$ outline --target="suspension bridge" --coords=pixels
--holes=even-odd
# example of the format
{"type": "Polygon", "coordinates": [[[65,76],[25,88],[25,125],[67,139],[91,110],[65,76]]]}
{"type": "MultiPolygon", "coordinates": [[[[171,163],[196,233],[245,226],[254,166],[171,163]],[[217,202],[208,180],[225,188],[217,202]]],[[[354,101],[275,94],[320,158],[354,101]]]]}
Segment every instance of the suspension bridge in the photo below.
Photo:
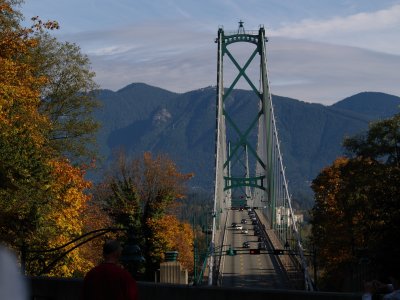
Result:
{"type": "MultiPolygon", "coordinates": [[[[310,269],[300,237],[291,203],[291,199],[285,173],[269,86],[265,45],[267,41],[264,28],[260,27],[258,31],[246,31],[241,21],[236,32],[224,32],[223,28],[219,28],[216,42],[218,46],[218,63],[216,109],[215,188],[212,216],[212,236],[208,254],[208,259],[204,265],[201,278],[206,277],[208,285],[220,287],[162,285],[158,283],[138,282],[139,294],[142,299],[203,299],[208,298],[241,299],[245,298],[292,299],[360,299],[361,294],[306,292],[314,290],[314,283],[310,275],[310,269]],[[246,103],[255,108],[252,120],[246,123],[230,110],[235,98],[233,89],[241,80],[249,85],[256,95],[254,103],[246,103]],[[243,48],[233,49],[237,45],[249,46],[249,54],[244,61],[240,62],[237,54],[243,54],[243,48]],[[236,71],[229,82],[227,72],[230,68],[236,71]],[[256,76],[250,69],[257,69],[256,76]],[[227,56],[230,67],[224,60],[227,56]]],[[[33,297],[59,299],[78,299],[82,292],[82,280],[39,277],[30,278],[33,297]]]]}
{"type": "Polygon", "coordinates": [[[288,184],[285,174],[268,77],[265,28],[261,25],[258,31],[246,31],[241,20],[238,29],[233,32],[225,32],[223,28],[219,28],[216,40],[218,52],[217,59],[217,79],[215,149],[215,180],[214,203],[212,215],[212,234],[206,271],[209,285],[246,287],[261,287],[281,289],[294,289],[313,290],[313,283],[292,207],[288,184]],[[247,105],[252,108],[252,117],[246,123],[233,112],[235,97],[232,96],[239,83],[246,85],[257,95],[248,101],[247,105]]]}

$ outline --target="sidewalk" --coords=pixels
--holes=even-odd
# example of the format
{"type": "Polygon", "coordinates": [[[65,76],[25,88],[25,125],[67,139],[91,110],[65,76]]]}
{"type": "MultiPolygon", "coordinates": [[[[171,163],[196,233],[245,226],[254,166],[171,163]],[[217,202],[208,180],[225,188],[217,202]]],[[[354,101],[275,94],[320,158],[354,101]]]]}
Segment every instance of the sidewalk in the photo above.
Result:
{"type": "MultiPolygon", "coordinates": [[[[282,255],[278,255],[278,259],[280,260],[282,266],[286,272],[289,280],[294,287],[304,286],[304,277],[303,273],[299,271],[298,267],[302,265],[300,263],[296,257],[291,256],[288,254],[284,254],[282,255]]],[[[270,228],[270,224],[264,214],[262,209],[255,211],[261,223],[265,225],[264,229],[267,236],[273,247],[273,250],[278,249],[284,249],[284,245],[282,243],[276,235],[273,229],[270,228]]]]}

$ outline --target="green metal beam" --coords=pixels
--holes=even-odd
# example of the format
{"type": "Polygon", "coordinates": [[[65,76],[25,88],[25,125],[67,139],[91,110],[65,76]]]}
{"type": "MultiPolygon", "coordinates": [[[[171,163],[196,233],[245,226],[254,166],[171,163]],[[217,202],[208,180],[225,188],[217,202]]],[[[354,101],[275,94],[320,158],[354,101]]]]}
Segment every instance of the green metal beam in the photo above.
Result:
{"type": "Polygon", "coordinates": [[[260,189],[265,190],[264,183],[265,176],[247,177],[234,177],[224,176],[225,182],[224,190],[225,190],[246,186],[260,188],[260,189]]]}

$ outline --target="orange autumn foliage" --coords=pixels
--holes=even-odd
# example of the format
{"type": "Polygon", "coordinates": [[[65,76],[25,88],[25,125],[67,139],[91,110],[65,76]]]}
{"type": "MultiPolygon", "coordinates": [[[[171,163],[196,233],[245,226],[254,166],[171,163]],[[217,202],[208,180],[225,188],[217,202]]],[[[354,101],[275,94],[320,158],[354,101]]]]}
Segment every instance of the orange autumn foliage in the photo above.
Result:
{"type": "MultiPolygon", "coordinates": [[[[41,212],[42,218],[42,228],[40,234],[46,239],[46,243],[40,246],[46,249],[54,249],[67,244],[78,237],[79,239],[65,247],[51,254],[46,260],[46,265],[49,265],[55,257],[66,251],[72,250],[62,259],[54,265],[50,271],[44,274],[48,276],[67,277],[82,277],[94,266],[100,262],[102,258],[102,245],[105,239],[114,237],[116,234],[107,234],[96,239],[90,240],[94,235],[89,235],[84,238],[80,238],[84,234],[98,229],[111,227],[112,223],[99,204],[93,201],[92,195],[87,192],[92,187],[92,183],[84,178],[85,172],[85,168],[81,168],[72,166],[67,159],[59,159],[50,161],[52,173],[52,181],[49,187],[49,193],[51,193],[51,204],[43,208],[41,212]]],[[[40,268],[37,269],[33,268],[31,274],[39,274],[40,268]]]]}
{"type": "MultiPolygon", "coordinates": [[[[48,78],[38,75],[38,63],[33,55],[38,46],[40,35],[44,29],[53,29],[58,27],[57,22],[43,22],[35,16],[32,28],[23,28],[20,24],[20,14],[12,8],[14,1],[0,0],[0,162],[0,241],[18,252],[24,243],[27,250],[27,273],[33,275],[41,272],[57,255],[38,252],[61,246],[80,235],[89,227],[95,227],[90,218],[85,218],[88,208],[87,204],[91,197],[87,192],[91,185],[84,177],[84,170],[74,166],[49,144],[49,133],[53,126],[50,120],[40,112],[41,94],[44,85],[48,82],[48,78]]],[[[95,262],[87,258],[85,246],[70,252],[48,275],[64,276],[83,275],[95,262]]]]}
{"type": "MultiPolygon", "coordinates": [[[[84,213],[86,210],[88,201],[92,198],[85,191],[91,187],[91,182],[84,180],[84,170],[77,167],[73,167],[67,159],[55,160],[50,161],[53,180],[50,187],[51,192],[53,196],[51,205],[44,217],[44,223],[49,225],[51,231],[47,233],[53,237],[48,242],[48,248],[54,248],[60,246],[81,235],[83,232],[85,224],[85,217],[84,213]]],[[[93,267],[93,262],[82,259],[82,248],[78,248],[68,254],[62,264],[51,271],[50,275],[64,276],[68,277],[77,274],[83,274],[93,267]]]]}
{"type": "Polygon", "coordinates": [[[142,159],[128,159],[122,151],[117,157],[116,162],[107,179],[100,187],[99,193],[95,196],[106,203],[106,209],[116,226],[122,226],[131,230],[136,236],[146,261],[143,271],[149,279],[153,276],[154,272],[159,266],[165,252],[174,248],[180,251],[180,259],[187,269],[192,270],[193,258],[192,245],[193,241],[192,230],[188,224],[180,223],[172,213],[178,204],[177,199],[184,198],[185,190],[185,182],[193,176],[192,174],[182,174],[174,162],[165,155],[158,155],[154,157],[150,153],[145,152],[142,159]]]}
{"type": "Polygon", "coordinates": [[[358,156],[354,158],[340,157],[334,161],[332,165],[322,170],[320,174],[313,181],[312,187],[315,193],[315,204],[312,210],[312,239],[317,251],[318,265],[321,273],[320,282],[338,290],[351,290],[351,285],[347,279],[357,273],[357,276],[365,276],[365,271],[361,262],[368,261],[369,268],[375,272],[385,273],[395,262],[396,253],[397,249],[392,247],[391,238],[398,233],[398,218],[400,210],[398,208],[398,182],[400,172],[398,166],[386,165],[370,157],[358,156]]]}
{"type": "Polygon", "coordinates": [[[34,37],[30,36],[31,30],[21,28],[17,25],[11,26],[12,22],[7,16],[15,13],[7,1],[2,0],[0,3],[0,25],[2,29],[0,33],[0,64],[1,68],[0,77],[0,125],[1,133],[6,139],[12,135],[23,135],[23,137],[33,142],[34,146],[42,146],[44,141],[43,132],[50,127],[47,119],[39,113],[37,109],[40,102],[40,88],[46,82],[46,78],[35,76],[35,70],[29,62],[29,50],[37,46],[37,41],[34,37]]]}
{"type": "Polygon", "coordinates": [[[37,46],[37,41],[31,34],[32,30],[21,28],[18,23],[18,14],[13,9],[9,1],[0,0],[0,63],[1,69],[0,78],[0,212],[1,240],[14,248],[24,240],[32,238],[38,222],[37,207],[46,202],[44,186],[48,180],[44,178],[48,174],[47,165],[47,160],[51,150],[46,145],[46,133],[51,126],[47,118],[41,115],[38,110],[40,99],[40,89],[45,82],[47,78],[36,76],[34,67],[28,63],[31,49],[37,46]]]}
{"type": "Polygon", "coordinates": [[[175,200],[178,199],[184,198],[185,187],[183,183],[194,176],[191,173],[187,174],[180,173],[177,168],[176,164],[165,155],[157,155],[154,159],[150,152],[145,152],[143,156],[142,173],[140,180],[137,184],[140,188],[141,199],[146,202],[152,216],[165,213],[166,210],[175,204],[175,200]]]}
{"type": "Polygon", "coordinates": [[[318,178],[313,181],[313,189],[315,193],[316,201],[313,211],[314,223],[313,229],[315,238],[319,238],[319,243],[327,246],[320,249],[320,256],[326,258],[325,260],[328,264],[328,269],[336,265],[349,261],[351,254],[348,249],[346,242],[349,238],[348,224],[344,220],[345,215],[342,204],[340,206],[340,193],[345,185],[344,179],[341,171],[349,162],[348,158],[341,157],[336,159],[332,166],[323,169],[318,178]],[[332,238],[332,232],[335,232],[335,239],[332,238]]]}
{"type": "Polygon", "coordinates": [[[167,251],[179,251],[178,260],[189,272],[193,272],[193,232],[189,223],[182,223],[174,216],[170,215],[166,215],[159,219],[150,219],[147,221],[148,225],[153,231],[152,242],[154,246],[154,252],[150,255],[159,256],[161,261],[164,259],[164,253],[167,251]]]}

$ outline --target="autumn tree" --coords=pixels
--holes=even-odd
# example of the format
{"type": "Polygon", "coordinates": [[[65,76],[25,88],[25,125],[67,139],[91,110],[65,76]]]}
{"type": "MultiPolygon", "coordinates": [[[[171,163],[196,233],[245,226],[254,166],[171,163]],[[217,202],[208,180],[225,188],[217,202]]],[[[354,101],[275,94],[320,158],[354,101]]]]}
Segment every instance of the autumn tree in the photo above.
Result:
{"type": "Polygon", "coordinates": [[[370,276],[376,277],[388,275],[392,269],[400,267],[400,260],[396,254],[400,250],[391,243],[391,240],[400,238],[398,219],[400,215],[400,187],[398,183],[400,178],[400,169],[398,163],[398,154],[400,127],[400,119],[398,114],[392,118],[371,124],[369,130],[366,134],[346,139],[344,143],[351,157],[338,158],[331,166],[324,169],[313,182],[312,187],[315,193],[315,204],[312,211],[313,239],[318,251],[319,264],[323,271],[323,279],[334,289],[340,290],[347,289],[354,289],[355,278],[360,275],[360,267],[363,263],[369,267],[370,276]],[[348,285],[353,282],[353,286],[348,285]]]}
{"type": "MultiPolygon", "coordinates": [[[[45,22],[35,19],[32,28],[24,28],[20,26],[21,14],[13,7],[22,1],[0,0],[0,170],[0,241],[8,246],[17,250],[25,249],[28,260],[27,270],[29,274],[37,274],[53,259],[38,254],[37,250],[58,247],[66,241],[80,235],[86,227],[84,215],[90,196],[86,193],[91,184],[84,179],[82,168],[74,166],[66,159],[50,139],[57,125],[43,107],[42,99],[52,80],[50,72],[44,72],[43,64],[52,65],[51,56],[45,57],[40,61],[37,54],[42,41],[40,38],[46,29],[58,28],[57,22],[45,22]]],[[[51,270],[50,274],[62,276],[82,275],[93,263],[82,259],[81,250],[70,253],[61,260],[62,264],[51,270]]]]}
{"type": "MultiPolygon", "coordinates": [[[[48,186],[49,199],[49,203],[40,207],[38,212],[40,219],[35,235],[31,238],[30,243],[34,245],[34,249],[27,249],[31,251],[41,249],[53,249],[61,246],[84,233],[85,225],[85,217],[84,213],[87,205],[91,197],[85,191],[91,187],[91,182],[84,179],[85,170],[77,167],[73,167],[68,160],[65,159],[49,160],[52,179],[48,186]]],[[[78,248],[68,254],[53,265],[45,274],[66,277],[79,275],[83,275],[94,265],[94,261],[82,259],[82,249],[78,248]]],[[[27,270],[30,274],[42,275],[40,273],[61,253],[67,251],[68,247],[58,252],[52,253],[43,256],[43,265],[38,264],[37,260],[29,258],[33,258],[37,256],[37,252],[28,252],[28,261],[27,270]]],[[[74,247],[72,243],[69,248],[74,247]]]]}
{"type": "Polygon", "coordinates": [[[189,272],[193,272],[193,230],[189,224],[180,222],[174,215],[166,215],[160,218],[152,219],[147,220],[147,225],[153,233],[151,242],[152,246],[152,252],[148,254],[158,260],[156,261],[163,261],[165,258],[165,251],[178,251],[178,260],[189,272]]]}
{"type": "MultiPolygon", "coordinates": [[[[155,236],[161,234],[157,230],[162,230],[163,226],[154,226],[160,222],[173,219],[168,218],[163,219],[168,215],[178,199],[183,198],[185,189],[184,183],[191,177],[191,174],[183,174],[179,172],[174,162],[164,155],[159,155],[154,158],[150,153],[145,153],[142,159],[128,159],[124,154],[120,153],[116,161],[115,165],[103,186],[103,190],[102,194],[105,199],[106,204],[105,208],[113,219],[116,224],[132,229],[138,239],[146,259],[146,270],[150,276],[153,276],[153,271],[159,267],[160,260],[164,251],[170,250],[165,243],[157,243],[155,236]],[[104,191],[108,189],[108,193],[104,191]]],[[[182,244],[189,242],[190,238],[182,239],[182,244]]],[[[188,234],[186,228],[182,234],[188,234]]]]}
{"type": "Polygon", "coordinates": [[[396,254],[399,250],[399,247],[393,247],[392,240],[396,240],[400,237],[399,224],[398,220],[400,215],[400,187],[399,183],[400,175],[400,113],[399,113],[390,118],[372,123],[369,128],[366,134],[346,139],[343,144],[353,157],[372,160],[376,166],[373,171],[363,170],[370,181],[371,188],[364,193],[368,196],[368,201],[371,206],[371,212],[369,216],[370,234],[371,238],[368,247],[368,253],[374,263],[378,274],[386,274],[395,268],[400,267],[400,260],[396,254]]]}
{"type": "MultiPolygon", "coordinates": [[[[58,29],[59,25],[54,21],[43,22],[37,17],[32,18],[33,23],[31,28],[21,28],[20,23],[24,17],[14,8],[23,2],[19,0],[1,0],[1,27],[3,54],[18,54],[13,59],[30,68],[31,81],[36,83],[35,91],[40,93],[39,112],[48,118],[52,125],[48,135],[52,147],[60,153],[80,162],[84,160],[89,161],[93,158],[96,152],[94,135],[99,127],[98,123],[94,118],[93,111],[100,106],[99,102],[96,98],[96,90],[98,86],[94,80],[95,74],[91,69],[91,65],[87,56],[81,53],[79,46],[73,43],[59,41],[48,33],[47,29],[58,29]],[[23,48],[21,43],[28,43],[23,48]]],[[[7,68],[6,63],[3,68],[7,68]]]]}
{"type": "Polygon", "coordinates": [[[1,68],[0,77],[0,201],[0,209],[1,213],[0,224],[3,234],[2,239],[8,242],[19,240],[16,235],[18,230],[19,235],[23,234],[28,235],[35,230],[36,224],[38,219],[37,212],[40,206],[48,201],[46,194],[47,183],[50,170],[47,161],[52,151],[46,145],[46,135],[50,127],[48,120],[37,111],[40,104],[40,88],[46,83],[46,78],[35,76],[34,68],[26,62],[30,49],[36,47],[37,41],[30,36],[30,31],[19,27],[19,14],[13,10],[11,1],[0,1],[0,64],[1,68]]]}

